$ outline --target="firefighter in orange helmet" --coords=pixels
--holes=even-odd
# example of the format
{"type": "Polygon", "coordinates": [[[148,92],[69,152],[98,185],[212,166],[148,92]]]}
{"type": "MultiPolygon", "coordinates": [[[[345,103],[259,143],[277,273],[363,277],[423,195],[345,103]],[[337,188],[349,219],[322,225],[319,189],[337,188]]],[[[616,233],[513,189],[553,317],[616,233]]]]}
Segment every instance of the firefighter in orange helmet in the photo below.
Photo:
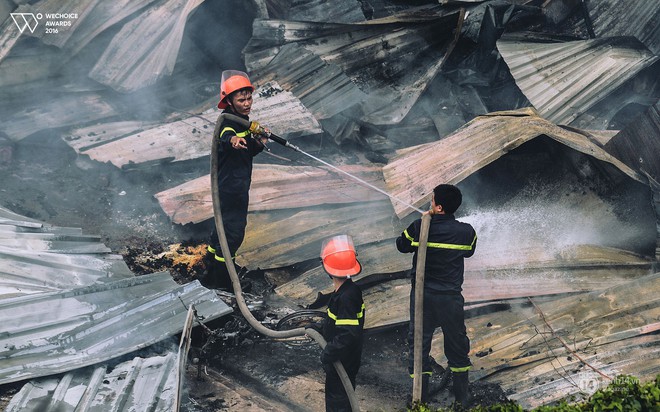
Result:
{"type": "Polygon", "coordinates": [[[340,235],[328,239],[323,243],[320,256],[324,270],[332,279],[334,290],[330,297],[327,310],[327,316],[324,321],[322,333],[327,343],[321,354],[321,362],[326,373],[325,392],[326,411],[351,411],[350,402],[339,377],[333,365],[334,361],[341,361],[354,388],[356,384],[356,377],[360,366],[363,341],[363,329],[365,318],[365,308],[360,287],[353,282],[351,277],[360,273],[362,269],[361,265],[357,259],[357,255],[351,237],[347,235],[340,235]]]}
{"type": "MultiPolygon", "coordinates": [[[[253,137],[248,129],[226,118],[215,130],[219,133],[213,138],[219,138],[218,151],[218,188],[221,201],[221,211],[229,249],[233,259],[244,238],[247,218],[253,158],[264,149],[267,138],[253,137]]],[[[254,86],[245,72],[233,70],[227,70],[222,72],[219,108],[228,113],[249,120],[249,115],[252,107],[254,86]]],[[[217,233],[214,226],[210,241],[206,260],[207,272],[201,281],[206,287],[231,289],[231,282],[219,244],[217,233]]]]}

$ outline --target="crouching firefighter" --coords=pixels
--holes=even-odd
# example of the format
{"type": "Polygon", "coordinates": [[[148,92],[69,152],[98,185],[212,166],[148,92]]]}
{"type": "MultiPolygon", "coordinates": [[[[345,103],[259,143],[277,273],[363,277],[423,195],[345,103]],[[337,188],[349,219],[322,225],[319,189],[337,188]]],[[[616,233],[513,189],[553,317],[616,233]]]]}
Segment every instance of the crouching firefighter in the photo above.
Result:
{"type": "MultiPolygon", "coordinates": [[[[472,226],[455,219],[454,213],[462,203],[462,194],[456,186],[445,184],[434,187],[430,210],[431,220],[428,235],[423,292],[422,387],[421,403],[429,403],[429,379],[432,373],[432,363],[429,355],[433,335],[436,328],[441,327],[444,338],[444,353],[448,360],[449,367],[452,373],[455,402],[466,408],[468,401],[468,370],[472,367],[468,356],[470,345],[464,321],[464,299],[462,295],[462,287],[464,280],[464,259],[472,256],[476,250],[477,235],[472,226]]],[[[414,253],[412,263],[412,285],[410,297],[410,318],[408,338],[409,352],[409,372],[413,378],[414,366],[415,283],[417,254],[420,236],[421,219],[416,219],[396,240],[397,249],[403,253],[414,253]]]]}
{"type": "Polygon", "coordinates": [[[326,346],[323,350],[320,358],[326,375],[325,388],[325,398],[326,410],[335,412],[344,411],[348,412],[352,410],[348,396],[332,363],[339,360],[343,365],[354,389],[356,385],[356,377],[360,366],[363,342],[363,329],[365,318],[365,307],[363,302],[361,289],[351,280],[351,276],[355,276],[361,272],[362,268],[357,258],[352,238],[346,235],[339,235],[326,240],[322,245],[321,256],[323,268],[332,280],[334,288],[329,300],[326,317],[323,324],[322,333],[327,342],[326,346]]]}
{"type": "MultiPolygon", "coordinates": [[[[254,156],[263,151],[267,138],[261,137],[254,138],[248,129],[229,119],[225,119],[216,125],[213,138],[219,139],[218,150],[218,186],[223,224],[232,260],[244,239],[247,218],[252,169],[254,156]]],[[[228,70],[222,72],[221,83],[221,99],[218,106],[224,112],[248,120],[253,100],[252,95],[254,88],[245,72],[228,70]]],[[[205,260],[207,273],[201,281],[206,287],[231,289],[231,282],[219,244],[217,232],[214,225],[208,248],[208,252],[205,260]]]]}

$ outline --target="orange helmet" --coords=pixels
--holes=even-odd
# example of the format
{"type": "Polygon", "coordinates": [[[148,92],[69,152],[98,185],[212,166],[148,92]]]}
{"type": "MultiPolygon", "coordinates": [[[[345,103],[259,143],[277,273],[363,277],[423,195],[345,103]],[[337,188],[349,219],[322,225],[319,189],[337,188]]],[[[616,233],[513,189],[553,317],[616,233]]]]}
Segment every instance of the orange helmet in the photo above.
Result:
{"type": "Polygon", "coordinates": [[[228,106],[226,99],[231,93],[241,89],[248,88],[252,91],[254,91],[254,87],[251,83],[247,74],[241,71],[231,70],[222,71],[221,82],[220,101],[217,108],[224,109],[228,106]]]}
{"type": "Polygon", "coordinates": [[[357,259],[357,254],[351,237],[347,235],[338,235],[324,241],[322,247],[320,256],[325,270],[329,275],[337,277],[348,277],[356,275],[360,273],[362,269],[361,265],[357,259]]]}

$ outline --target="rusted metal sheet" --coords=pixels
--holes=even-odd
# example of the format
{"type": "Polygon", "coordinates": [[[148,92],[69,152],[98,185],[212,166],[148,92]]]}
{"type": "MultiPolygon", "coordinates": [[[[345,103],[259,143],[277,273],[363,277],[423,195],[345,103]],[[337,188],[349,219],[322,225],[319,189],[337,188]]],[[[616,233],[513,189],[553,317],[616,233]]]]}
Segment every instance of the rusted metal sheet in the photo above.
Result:
{"type": "Polygon", "coordinates": [[[632,3],[625,0],[600,0],[586,2],[596,36],[600,37],[623,36],[632,36],[637,38],[649,48],[655,55],[660,55],[660,27],[658,23],[660,19],[660,4],[656,1],[640,1],[632,3]]]}
{"type": "MultiPolygon", "coordinates": [[[[159,161],[163,162],[188,160],[208,156],[210,152],[212,136],[216,121],[220,113],[217,109],[211,109],[201,114],[143,130],[138,130],[126,136],[122,136],[123,132],[131,127],[135,127],[135,123],[119,124],[122,128],[105,137],[95,136],[81,137],[81,130],[64,140],[78,148],[79,153],[85,154],[100,162],[109,162],[118,167],[125,167],[159,161]]],[[[302,135],[321,133],[322,131],[318,122],[306,108],[289,92],[285,91],[275,83],[268,83],[256,90],[251,118],[262,123],[275,133],[285,138],[290,138],[302,135]]],[[[101,128],[106,131],[115,125],[110,124],[101,128]]],[[[83,129],[82,133],[88,132],[83,129]]]]}
{"type": "MultiPolygon", "coordinates": [[[[325,62],[339,66],[363,92],[368,93],[368,98],[360,104],[364,120],[376,124],[393,124],[402,120],[429,83],[435,76],[455,43],[452,32],[461,25],[463,13],[456,12],[449,15],[412,21],[395,22],[393,17],[386,21],[372,20],[364,24],[338,24],[256,19],[253,25],[253,35],[244,51],[247,67],[251,70],[263,69],[285,44],[295,42],[321,57],[325,62]]],[[[321,96],[315,99],[310,96],[311,100],[320,101],[321,96]]]]}
{"type": "Polygon", "coordinates": [[[283,267],[318,257],[322,241],[326,238],[341,233],[350,234],[357,244],[375,242],[389,238],[399,230],[397,222],[392,220],[393,211],[389,202],[379,201],[337,206],[319,207],[307,210],[257,213],[249,215],[245,240],[238,251],[237,262],[244,266],[266,268],[283,267]]]}
{"type": "Polygon", "coordinates": [[[175,283],[169,273],[164,272],[124,279],[113,282],[57,292],[42,293],[0,300],[0,315],[5,333],[0,337],[0,384],[65,372],[96,364],[149,346],[181,331],[189,305],[194,304],[200,316],[209,320],[231,313],[232,309],[219,299],[216,294],[202,287],[197,281],[181,286],[175,283]]]}
{"type": "MultiPolygon", "coordinates": [[[[566,130],[542,118],[531,108],[519,110],[493,113],[476,118],[454,133],[439,141],[405,149],[388,163],[383,169],[387,192],[416,207],[420,207],[428,201],[428,197],[434,187],[440,182],[456,184],[478,170],[524,143],[541,135],[545,135],[573,149],[613,165],[633,179],[644,182],[643,177],[626,165],[609,154],[590,139],[589,135],[566,130]]],[[[394,209],[399,217],[408,215],[413,210],[399,202],[393,202],[394,209]]]]}
{"type": "MultiPolygon", "coordinates": [[[[323,168],[316,168],[309,166],[288,166],[255,164],[253,170],[253,178],[251,186],[249,210],[255,212],[291,208],[299,208],[332,204],[342,204],[381,200],[385,200],[386,196],[364,186],[353,182],[337,172],[323,168]]],[[[164,212],[177,224],[198,223],[213,217],[213,211],[210,187],[210,176],[206,175],[155,195],[164,212]]],[[[380,167],[374,167],[354,165],[341,166],[342,170],[382,189],[384,185],[380,167]]]]}
{"type": "Polygon", "coordinates": [[[148,8],[123,26],[113,39],[89,73],[89,77],[120,92],[131,92],[151,85],[163,77],[173,72],[188,16],[200,4],[205,0],[167,0],[148,8]],[[124,47],[130,43],[133,47],[124,47]]]}
{"type": "MultiPolygon", "coordinates": [[[[486,314],[467,320],[468,335],[471,340],[471,358],[474,365],[472,377],[499,383],[511,398],[521,402],[523,407],[531,409],[542,404],[575,395],[580,397],[580,381],[598,379],[606,385],[608,380],[589,368],[588,364],[611,378],[618,374],[630,374],[645,380],[655,377],[659,371],[657,337],[652,335],[660,330],[660,303],[658,291],[660,287],[660,274],[656,273],[595,291],[557,299],[541,303],[517,306],[505,311],[486,314]]],[[[442,333],[435,334],[431,353],[439,362],[442,358],[442,333]]]]}
{"type": "MultiPolygon", "coordinates": [[[[481,302],[599,290],[647,275],[652,272],[653,262],[649,259],[640,257],[627,251],[590,245],[577,245],[559,252],[527,247],[521,247],[510,253],[499,251],[488,254],[487,249],[465,261],[465,278],[463,293],[466,303],[473,304],[481,302]]],[[[370,312],[364,327],[375,328],[394,325],[408,321],[408,306],[410,287],[410,279],[391,280],[366,289],[364,293],[370,312]]],[[[378,277],[391,273],[410,269],[412,255],[403,255],[396,250],[393,239],[373,245],[357,245],[358,259],[363,263],[363,273],[355,277],[357,283],[378,283],[378,277]]],[[[319,292],[328,293],[333,291],[320,267],[309,270],[295,279],[276,288],[276,293],[301,304],[311,304],[319,292]]]]}
{"type": "Polygon", "coordinates": [[[524,37],[512,35],[503,37],[497,43],[497,48],[507,64],[520,89],[543,117],[557,124],[569,124],[580,115],[613,92],[620,86],[659,59],[636,39],[628,37],[605,38],[579,41],[557,42],[535,42],[524,37]]]}
{"type": "Polygon", "coordinates": [[[272,58],[266,67],[252,72],[252,80],[258,84],[266,82],[277,82],[283,88],[299,98],[302,105],[312,113],[316,119],[322,120],[333,116],[343,111],[348,107],[358,102],[364,101],[367,97],[343,71],[338,65],[329,63],[297,43],[289,43],[282,46],[272,58]]]}
{"type": "Polygon", "coordinates": [[[652,106],[641,116],[634,121],[625,129],[621,131],[604,145],[604,149],[631,167],[644,175],[649,176],[657,182],[660,182],[660,132],[660,100],[652,106]]]}

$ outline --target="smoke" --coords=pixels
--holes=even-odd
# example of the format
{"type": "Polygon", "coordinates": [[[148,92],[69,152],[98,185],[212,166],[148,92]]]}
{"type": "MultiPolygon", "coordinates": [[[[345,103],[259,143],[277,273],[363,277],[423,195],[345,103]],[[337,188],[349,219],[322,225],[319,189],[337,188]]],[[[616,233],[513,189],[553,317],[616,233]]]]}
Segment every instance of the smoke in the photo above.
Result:
{"type": "Polygon", "coordinates": [[[646,252],[655,244],[654,225],[648,202],[646,214],[643,207],[633,210],[634,214],[621,214],[622,204],[632,199],[627,196],[617,200],[607,199],[586,187],[557,183],[537,183],[527,186],[515,196],[501,203],[473,209],[470,214],[458,219],[473,225],[479,237],[479,249],[485,248],[492,252],[510,252],[527,248],[543,250],[551,254],[576,245],[592,245],[618,248],[635,252],[646,252]]]}

